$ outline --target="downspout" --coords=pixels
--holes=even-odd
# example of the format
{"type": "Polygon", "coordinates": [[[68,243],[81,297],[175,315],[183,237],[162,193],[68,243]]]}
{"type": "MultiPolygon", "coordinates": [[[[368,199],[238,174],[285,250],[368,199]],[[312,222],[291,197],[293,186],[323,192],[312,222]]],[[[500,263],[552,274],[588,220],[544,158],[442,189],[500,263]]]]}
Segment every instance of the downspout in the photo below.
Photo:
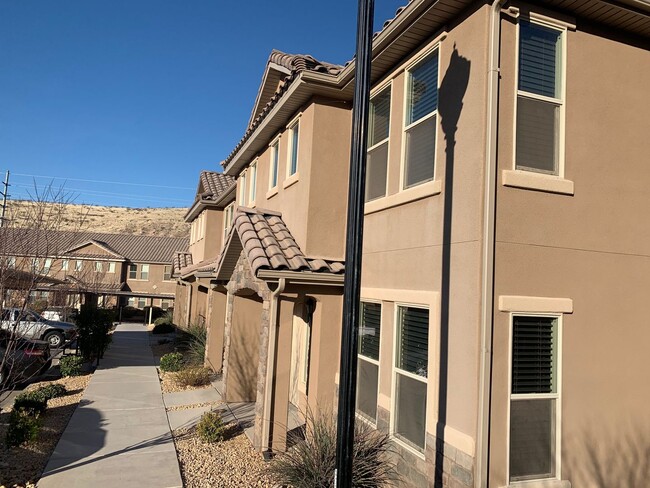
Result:
{"type": "Polygon", "coordinates": [[[273,384],[273,370],[275,354],[277,319],[277,304],[279,295],[283,292],[286,286],[286,279],[281,277],[278,281],[278,286],[271,294],[271,301],[269,311],[269,332],[266,371],[264,397],[264,402],[262,432],[262,445],[265,450],[265,455],[271,451],[270,440],[272,390],[273,384]]]}
{"type": "Polygon", "coordinates": [[[484,488],[488,487],[488,470],[491,382],[492,336],[494,293],[495,229],[496,205],[497,158],[499,70],[501,6],[508,0],[495,0],[490,11],[488,54],[488,87],[487,92],[485,165],[482,259],[480,356],[479,375],[479,394],[475,488],[484,488]]]}

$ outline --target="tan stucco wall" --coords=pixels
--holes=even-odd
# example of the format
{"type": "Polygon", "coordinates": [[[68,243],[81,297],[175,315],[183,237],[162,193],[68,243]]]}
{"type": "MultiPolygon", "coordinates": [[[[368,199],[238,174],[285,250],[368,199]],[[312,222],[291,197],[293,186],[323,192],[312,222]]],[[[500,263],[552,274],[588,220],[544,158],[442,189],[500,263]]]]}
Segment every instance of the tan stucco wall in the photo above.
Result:
{"type": "Polygon", "coordinates": [[[189,251],[192,255],[193,262],[197,263],[202,261],[216,258],[220,253],[222,244],[223,226],[223,209],[211,208],[206,208],[198,214],[195,220],[201,218],[205,218],[205,229],[204,234],[195,241],[190,244],[189,251]]]}
{"type": "MultiPolygon", "coordinates": [[[[430,310],[427,432],[432,435],[444,429],[446,442],[473,456],[476,431],[478,372],[478,335],[480,304],[480,262],[482,202],[482,183],[485,143],[484,121],[485,117],[487,8],[480,8],[459,26],[450,28],[448,35],[440,44],[439,54],[440,100],[436,155],[434,179],[440,182],[441,193],[366,214],[362,282],[362,298],[383,301],[379,405],[387,410],[392,408],[392,365],[395,308],[398,303],[428,306],[430,310]],[[440,371],[440,339],[442,326],[448,327],[448,339],[442,359],[447,365],[445,406],[446,422],[438,427],[440,371]],[[447,159],[444,127],[457,115],[458,119],[453,159],[447,159]],[[450,250],[448,293],[440,294],[447,289],[443,282],[443,232],[446,225],[449,230],[450,250]],[[462,105],[459,112],[446,106],[460,90],[462,105]],[[441,324],[440,307],[449,309],[448,325],[441,324]],[[467,60],[470,64],[468,78],[462,75],[467,60]],[[464,95],[459,87],[465,83],[467,87],[464,95]],[[453,167],[453,179],[448,171],[453,167]]],[[[377,86],[392,80],[390,140],[389,144],[388,195],[384,203],[400,192],[405,80],[403,65],[377,86]]],[[[374,208],[382,205],[380,198],[372,203],[374,208]]]]}
{"type": "Polygon", "coordinates": [[[225,290],[217,290],[211,289],[208,296],[208,311],[207,328],[208,334],[206,348],[206,363],[213,371],[217,372],[221,371],[223,362],[224,334],[227,294],[225,290]]]}
{"type": "Polygon", "coordinates": [[[173,295],[175,291],[175,281],[171,280],[167,281],[163,280],[165,265],[159,264],[149,264],[149,276],[148,280],[128,279],[128,267],[127,265],[126,280],[127,284],[132,291],[165,294],[173,295]]]}
{"type": "MultiPolygon", "coordinates": [[[[579,24],[577,32],[569,31],[567,39],[566,151],[566,177],[574,182],[575,194],[571,196],[497,186],[496,296],[513,295],[572,298],[575,312],[563,316],[561,371],[562,478],[570,480],[573,486],[628,486],[622,477],[636,468],[632,450],[650,443],[650,419],[647,388],[642,388],[650,374],[646,351],[650,335],[647,325],[647,296],[650,289],[650,220],[646,217],[650,202],[648,187],[650,143],[648,136],[650,57],[649,51],[582,31],[579,24]],[[605,484],[597,484],[594,474],[598,466],[604,468],[605,484]],[[622,462],[611,463],[612,455],[622,462]],[[609,452],[600,451],[606,445],[609,452]]],[[[494,354],[491,447],[491,486],[505,485],[507,454],[508,361],[509,315],[496,310],[494,320],[494,354]]],[[[503,21],[499,146],[499,170],[513,169],[513,127],[516,47],[514,23],[503,21]]]]}

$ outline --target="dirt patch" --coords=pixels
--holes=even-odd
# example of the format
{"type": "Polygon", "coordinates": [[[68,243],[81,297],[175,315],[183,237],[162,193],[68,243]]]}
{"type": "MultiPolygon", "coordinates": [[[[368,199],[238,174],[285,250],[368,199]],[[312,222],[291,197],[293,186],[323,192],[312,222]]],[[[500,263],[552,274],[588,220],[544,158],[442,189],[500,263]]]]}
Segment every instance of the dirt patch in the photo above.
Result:
{"type": "Polygon", "coordinates": [[[34,486],[40,477],[55,447],[69,420],[81,399],[83,392],[90,381],[91,375],[63,378],[55,381],[36,383],[30,386],[27,390],[34,390],[41,386],[54,383],[63,384],[70,393],[66,396],[49,400],[47,410],[41,418],[43,422],[37,440],[24,446],[13,448],[7,448],[4,441],[8,425],[10,408],[6,409],[0,413],[0,478],[4,486],[17,488],[34,486]]]}
{"type": "Polygon", "coordinates": [[[234,487],[276,487],[268,474],[268,467],[260,453],[254,450],[246,436],[241,430],[237,430],[234,436],[227,440],[219,443],[205,444],[199,439],[194,430],[178,430],[173,432],[175,444],[185,488],[234,487]]]}

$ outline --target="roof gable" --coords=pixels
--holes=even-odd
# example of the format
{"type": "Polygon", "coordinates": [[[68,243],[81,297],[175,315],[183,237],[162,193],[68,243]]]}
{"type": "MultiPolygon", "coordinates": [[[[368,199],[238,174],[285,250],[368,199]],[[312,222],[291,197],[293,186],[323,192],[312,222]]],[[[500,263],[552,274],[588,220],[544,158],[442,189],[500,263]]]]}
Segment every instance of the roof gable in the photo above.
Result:
{"type": "Polygon", "coordinates": [[[91,239],[82,243],[74,245],[74,246],[66,250],[63,254],[67,254],[78,255],[78,254],[95,256],[111,256],[123,260],[124,257],[110,248],[107,244],[99,242],[93,239],[91,239]]]}

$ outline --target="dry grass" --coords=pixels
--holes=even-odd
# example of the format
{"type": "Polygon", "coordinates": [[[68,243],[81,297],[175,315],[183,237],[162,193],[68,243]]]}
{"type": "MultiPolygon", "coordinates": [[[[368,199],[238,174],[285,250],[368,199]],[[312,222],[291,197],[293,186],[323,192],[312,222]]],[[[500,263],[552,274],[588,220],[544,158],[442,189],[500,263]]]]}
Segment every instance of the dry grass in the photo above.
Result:
{"type": "Polygon", "coordinates": [[[0,481],[4,486],[17,488],[32,485],[37,482],[70,418],[75,410],[91,377],[90,375],[67,377],[51,382],[43,382],[34,384],[29,387],[29,391],[51,383],[59,383],[64,385],[69,393],[65,396],[49,400],[47,410],[42,417],[43,423],[36,441],[21,447],[13,448],[7,448],[4,442],[9,414],[8,410],[0,413],[0,481]]]}
{"type": "MultiPolygon", "coordinates": [[[[189,225],[184,222],[183,217],[187,210],[186,208],[132,208],[69,204],[65,207],[69,210],[64,217],[60,230],[77,231],[81,230],[95,232],[174,237],[189,237],[189,225]]],[[[8,205],[8,217],[20,226],[27,207],[31,202],[19,200],[9,200],[8,205]]]]}

